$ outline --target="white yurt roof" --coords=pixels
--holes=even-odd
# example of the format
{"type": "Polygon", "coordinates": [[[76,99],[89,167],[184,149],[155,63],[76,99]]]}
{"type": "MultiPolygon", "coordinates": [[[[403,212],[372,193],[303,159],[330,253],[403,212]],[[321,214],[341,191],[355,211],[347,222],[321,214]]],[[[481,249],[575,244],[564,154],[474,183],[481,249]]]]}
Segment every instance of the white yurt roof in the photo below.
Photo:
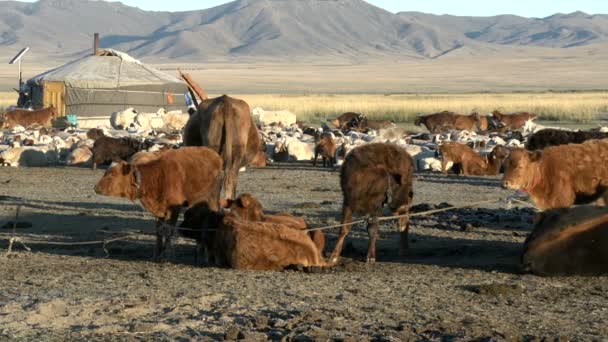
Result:
{"type": "Polygon", "coordinates": [[[173,76],[162,72],[154,68],[147,66],[138,60],[125,53],[111,49],[104,49],[97,55],[89,55],[82,58],[36,76],[27,81],[29,85],[41,85],[42,81],[63,82],[68,86],[76,88],[116,88],[128,86],[152,84],[156,85],[170,83],[183,83],[183,81],[173,76]]]}

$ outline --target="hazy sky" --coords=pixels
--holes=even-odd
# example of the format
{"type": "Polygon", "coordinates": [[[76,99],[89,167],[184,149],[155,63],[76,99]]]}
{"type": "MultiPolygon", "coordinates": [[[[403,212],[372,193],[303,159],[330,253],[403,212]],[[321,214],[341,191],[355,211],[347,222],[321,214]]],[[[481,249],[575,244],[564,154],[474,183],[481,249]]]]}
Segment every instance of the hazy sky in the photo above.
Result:
{"type": "MultiPolygon", "coordinates": [[[[580,10],[591,14],[608,13],[608,0],[505,0],[501,1],[483,0],[367,0],[368,2],[393,12],[406,11],[419,11],[429,13],[480,16],[484,16],[500,14],[514,14],[529,17],[544,17],[559,12],[568,13],[580,10]]],[[[207,8],[230,2],[226,0],[174,0],[170,1],[164,0],[121,0],[125,4],[138,7],[147,10],[181,11],[207,8]]],[[[287,1],[299,1],[297,0],[283,0],[287,1]]]]}

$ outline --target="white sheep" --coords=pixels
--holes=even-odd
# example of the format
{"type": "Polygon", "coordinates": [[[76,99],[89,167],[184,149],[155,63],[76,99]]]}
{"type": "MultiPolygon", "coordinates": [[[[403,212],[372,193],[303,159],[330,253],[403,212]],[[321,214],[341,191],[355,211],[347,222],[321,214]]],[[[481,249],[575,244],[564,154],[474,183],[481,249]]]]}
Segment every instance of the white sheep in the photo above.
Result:
{"type": "Polygon", "coordinates": [[[110,121],[112,128],[125,130],[129,127],[131,123],[133,123],[138,113],[134,108],[130,107],[122,111],[115,112],[111,114],[110,121]]]}
{"type": "Polygon", "coordinates": [[[312,143],[308,143],[292,137],[286,137],[278,140],[275,145],[274,152],[276,154],[287,152],[290,161],[307,160],[312,160],[314,153],[314,146],[312,143]]]}
{"type": "Polygon", "coordinates": [[[287,110],[269,111],[264,110],[260,107],[257,107],[252,110],[252,115],[255,122],[263,126],[267,126],[273,124],[280,124],[284,126],[288,126],[296,123],[296,115],[291,112],[287,110]]]}

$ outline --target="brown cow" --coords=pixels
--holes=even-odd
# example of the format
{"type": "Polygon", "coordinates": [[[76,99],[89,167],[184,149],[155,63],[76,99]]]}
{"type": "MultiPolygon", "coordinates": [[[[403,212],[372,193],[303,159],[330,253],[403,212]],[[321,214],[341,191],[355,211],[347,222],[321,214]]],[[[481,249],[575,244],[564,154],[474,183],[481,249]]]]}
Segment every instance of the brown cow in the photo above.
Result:
{"type": "Polygon", "coordinates": [[[534,230],[525,242],[522,258],[523,270],[540,275],[595,275],[608,273],[608,212],[606,208],[594,206],[580,206],[571,208],[551,210],[541,213],[534,230]]]}
{"type": "Polygon", "coordinates": [[[46,127],[51,127],[53,118],[54,120],[57,116],[56,109],[51,105],[50,107],[38,110],[31,111],[23,109],[15,109],[9,112],[2,113],[2,128],[12,128],[15,126],[20,125],[26,127],[37,124],[46,127]]]}
{"type": "Polygon", "coordinates": [[[200,242],[204,238],[211,257],[217,265],[248,269],[278,270],[293,264],[301,264],[305,266],[325,266],[322,256],[325,240],[324,234],[318,231],[307,233],[302,230],[307,228],[305,221],[301,218],[285,214],[268,215],[263,213],[262,206],[259,201],[249,194],[241,194],[237,199],[222,201],[222,205],[229,210],[225,214],[211,210],[205,205],[197,205],[187,210],[184,216],[184,222],[179,226],[191,229],[179,232],[186,237],[193,238],[200,242]],[[243,224],[236,227],[226,221],[237,220],[243,224]],[[205,225],[216,228],[208,232],[201,228],[205,225]],[[243,240],[235,239],[235,234],[243,234],[243,240]],[[288,229],[302,232],[296,234],[290,233],[288,229]],[[264,222],[269,225],[262,226],[255,224],[264,222]],[[304,255],[304,261],[299,259],[298,255],[304,255]],[[309,247],[311,242],[314,248],[309,247]],[[283,252],[292,249],[289,253],[283,252]],[[202,234],[197,232],[202,229],[202,234]],[[248,250],[253,251],[251,255],[248,250]]]}
{"type": "Polygon", "coordinates": [[[98,165],[105,164],[111,162],[125,161],[139,151],[147,148],[147,143],[128,137],[116,138],[106,136],[102,136],[95,140],[92,150],[93,156],[93,163],[92,168],[96,169],[98,165]]]}
{"type": "Polygon", "coordinates": [[[236,269],[253,270],[282,270],[291,265],[301,265],[305,267],[322,267],[327,265],[316,246],[305,231],[295,229],[285,225],[267,222],[246,221],[234,214],[230,213],[224,217],[216,238],[217,247],[223,252],[224,261],[228,266],[236,269]]]}
{"type": "Polygon", "coordinates": [[[479,119],[479,115],[476,112],[469,115],[461,115],[448,111],[441,112],[424,116],[418,116],[415,121],[415,125],[418,126],[424,124],[431,133],[438,133],[447,131],[452,129],[473,131],[479,119]]]}
{"type": "Polygon", "coordinates": [[[509,153],[509,149],[501,146],[496,146],[488,156],[481,156],[468,145],[456,142],[447,142],[442,144],[439,148],[442,158],[442,170],[443,174],[447,174],[447,163],[452,162],[459,167],[460,175],[472,175],[476,176],[491,175],[498,175],[503,162],[509,153]]]}
{"type": "Polygon", "coordinates": [[[105,136],[104,131],[101,129],[95,128],[91,128],[86,132],[87,139],[96,140],[101,137],[105,136]]]}
{"type": "MultiPolygon", "coordinates": [[[[402,148],[392,144],[376,143],[371,143],[353,149],[346,157],[340,173],[340,179],[343,196],[343,225],[352,222],[352,214],[370,215],[374,218],[381,215],[385,203],[390,210],[398,215],[408,215],[413,196],[412,182],[413,168],[413,161],[410,155],[402,148]]],[[[376,253],[376,242],[378,230],[378,221],[373,218],[368,225],[369,242],[368,246],[367,263],[375,263],[376,253]]],[[[408,247],[409,216],[405,216],[399,219],[400,243],[400,253],[405,253],[408,247]]],[[[339,237],[330,259],[332,263],[336,263],[341,253],[344,240],[350,231],[352,225],[342,226],[339,237]]]]}
{"type": "Polygon", "coordinates": [[[336,162],[335,157],[337,147],[335,139],[332,133],[326,133],[322,133],[317,142],[315,148],[314,153],[313,166],[316,166],[317,159],[320,154],[323,162],[323,167],[328,167],[332,168],[336,162]]]}
{"type": "Polygon", "coordinates": [[[200,104],[197,113],[191,115],[184,129],[184,146],[206,146],[219,153],[224,161],[224,171],[223,188],[227,198],[235,198],[239,168],[248,165],[260,152],[260,138],[256,127],[251,116],[249,105],[244,101],[223,95],[219,98],[203,100],[200,104]]]}
{"type": "MultiPolygon", "coordinates": [[[[296,229],[303,230],[307,229],[307,224],[303,218],[290,215],[286,213],[273,214],[264,214],[262,205],[258,200],[249,193],[239,195],[235,200],[228,199],[220,201],[220,205],[244,220],[249,221],[260,221],[284,225],[296,229]]],[[[196,206],[189,209],[184,216],[184,222],[179,226],[192,229],[200,229],[204,222],[210,222],[209,226],[220,223],[222,215],[217,213],[212,213],[207,206],[196,206]]],[[[325,246],[325,234],[321,231],[313,231],[308,234],[322,254],[325,246]]],[[[182,233],[186,237],[197,239],[202,235],[195,233],[194,235],[189,230],[182,233]]]]}
{"type": "Polygon", "coordinates": [[[538,115],[532,113],[526,112],[521,112],[509,114],[504,114],[497,110],[492,112],[493,117],[501,123],[508,129],[515,130],[519,130],[524,126],[526,122],[530,120],[534,120],[538,115]]]}
{"type": "Polygon", "coordinates": [[[363,114],[351,112],[346,112],[348,113],[343,113],[343,114],[334,119],[328,119],[327,121],[331,124],[336,128],[341,130],[346,128],[346,125],[354,120],[355,120],[359,121],[365,117],[363,114]]]}
{"type": "Polygon", "coordinates": [[[143,207],[157,218],[156,230],[157,242],[155,252],[156,258],[160,258],[166,249],[170,246],[173,233],[172,229],[166,229],[163,223],[167,222],[171,226],[175,226],[180,211],[183,206],[191,207],[197,203],[206,203],[210,209],[215,211],[219,210],[219,202],[221,183],[222,161],[218,154],[209,148],[201,147],[183,147],[185,148],[168,150],[157,159],[141,164],[133,165],[125,162],[121,162],[107,170],[95,187],[95,193],[103,195],[128,198],[133,201],[139,200],[143,207]]]}
{"type": "Polygon", "coordinates": [[[514,149],[505,161],[504,166],[505,171],[503,181],[503,187],[513,189],[520,189],[528,193],[536,205],[542,210],[556,208],[566,208],[576,204],[585,204],[596,200],[608,186],[608,140],[591,140],[581,144],[572,144],[549,147],[541,151],[530,152],[523,149],[514,149]]]}

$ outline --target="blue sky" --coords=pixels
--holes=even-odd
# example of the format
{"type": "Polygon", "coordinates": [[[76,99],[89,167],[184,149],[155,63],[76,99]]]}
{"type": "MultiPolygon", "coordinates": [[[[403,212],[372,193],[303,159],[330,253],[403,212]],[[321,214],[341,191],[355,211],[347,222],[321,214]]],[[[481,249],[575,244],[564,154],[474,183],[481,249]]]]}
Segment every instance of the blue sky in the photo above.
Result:
{"type": "MultiPolygon", "coordinates": [[[[579,10],[592,14],[608,14],[608,0],[504,0],[500,1],[486,0],[366,0],[369,2],[392,12],[407,11],[418,11],[439,14],[482,16],[501,14],[514,14],[529,17],[544,17],[558,12],[567,13],[579,10]]],[[[179,11],[208,8],[229,2],[228,0],[175,0],[171,1],[163,0],[121,0],[125,4],[138,7],[147,10],[156,10],[179,11]]],[[[284,0],[288,1],[299,1],[297,0],[284,0]]]]}

